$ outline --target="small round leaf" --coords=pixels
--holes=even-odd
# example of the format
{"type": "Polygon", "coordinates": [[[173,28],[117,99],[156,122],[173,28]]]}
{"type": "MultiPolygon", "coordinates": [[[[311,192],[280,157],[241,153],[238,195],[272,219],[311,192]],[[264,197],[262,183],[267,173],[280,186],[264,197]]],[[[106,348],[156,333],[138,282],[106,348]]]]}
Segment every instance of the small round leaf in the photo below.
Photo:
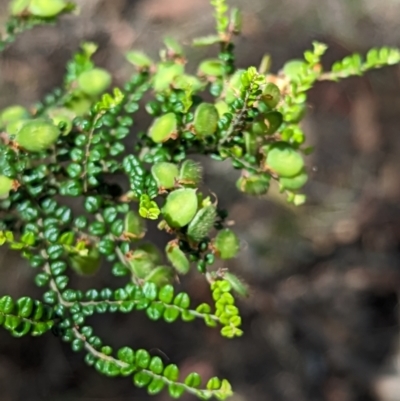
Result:
{"type": "Polygon", "coordinates": [[[174,113],[170,112],[154,120],[154,121],[149,130],[149,135],[153,141],[157,143],[161,143],[167,141],[177,130],[177,122],[176,117],[174,113]]]}

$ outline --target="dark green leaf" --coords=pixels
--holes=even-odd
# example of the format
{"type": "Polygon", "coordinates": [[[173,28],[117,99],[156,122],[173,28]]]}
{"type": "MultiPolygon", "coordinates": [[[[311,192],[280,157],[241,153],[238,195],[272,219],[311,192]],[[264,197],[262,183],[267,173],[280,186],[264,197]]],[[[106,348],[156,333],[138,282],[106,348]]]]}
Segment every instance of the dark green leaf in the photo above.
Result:
{"type": "Polygon", "coordinates": [[[169,383],[168,389],[169,395],[173,398],[180,398],[184,392],[185,388],[182,384],[174,383],[170,384],[169,383]]]}
{"type": "Polygon", "coordinates": [[[158,296],[159,300],[163,302],[164,303],[169,304],[172,302],[174,295],[174,289],[172,285],[164,285],[160,290],[158,296]]]}
{"type": "Polygon", "coordinates": [[[141,368],[145,369],[148,368],[150,361],[150,355],[147,351],[143,349],[140,349],[136,351],[136,365],[141,368]]]}
{"type": "Polygon", "coordinates": [[[199,374],[195,372],[191,373],[185,378],[185,384],[190,387],[195,388],[199,387],[201,384],[201,378],[199,374]]]}
{"type": "Polygon", "coordinates": [[[148,308],[146,309],[146,313],[148,317],[152,320],[156,320],[160,319],[163,315],[163,313],[165,308],[163,304],[162,303],[152,302],[148,308]]]}
{"type": "Polygon", "coordinates": [[[173,322],[179,317],[180,311],[177,309],[173,307],[166,307],[164,311],[163,316],[164,320],[168,323],[172,323],[173,322]]]}
{"type": "Polygon", "coordinates": [[[187,309],[190,305],[190,299],[188,294],[184,292],[178,294],[177,295],[174,300],[174,305],[181,307],[179,308],[187,309]]]}
{"type": "Polygon", "coordinates": [[[165,383],[162,379],[158,378],[153,378],[153,379],[149,385],[147,390],[150,395],[154,395],[159,393],[164,388],[165,384],[165,383]]]}
{"type": "Polygon", "coordinates": [[[152,372],[156,374],[160,374],[163,372],[164,366],[162,361],[160,357],[156,356],[154,357],[152,357],[149,367],[149,368],[152,372]]]}
{"type": "Polygon", "coordinates": [[[178,380],[179,376],[179,368],[174,364],[170,364],[165,367],[163,374],[164,377],[171,381],[175,382],[178,380]]]}

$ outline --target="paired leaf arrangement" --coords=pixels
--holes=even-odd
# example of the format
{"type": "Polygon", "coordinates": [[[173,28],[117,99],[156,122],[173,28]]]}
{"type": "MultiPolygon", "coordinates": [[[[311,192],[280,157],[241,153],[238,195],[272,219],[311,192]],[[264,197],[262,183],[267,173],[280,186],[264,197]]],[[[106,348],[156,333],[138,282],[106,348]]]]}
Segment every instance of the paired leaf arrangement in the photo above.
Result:
{"type": "MultiPolygon", "coordinates": [[[[304,59],[288,61],[276,75],[269,71],[270,58],[266,55],[258,68],[236,69],[233,39],[240,31],[241,19],[238,9],[229,10],[225,0],[211,0],[216,21],[216,34],[194,40],[193,46],[217,46],[216,58],[203,60],[194,75],[185,71],[186,59],[182,45],[167,37],[158,61],[153,61],[144,52],[130,51],[126,58],[136,68],[133,77],[122,87],[108,92],[112,76],[91,61],[97,45],[86,42],[67,65],[64,83],[29,110],[19,105],[9,106],[0,113],[0,242],[19,252],[35,270],[35,283],[45,290],[41,301],[25,297],[15,300],[7,295],[0,298],[0,324],[14,336],[37,335],[53,330],[76,351],[84,351],[86,363],[105,375],[131,377],[135,385],[155,394],[165,388],[176,399],[186,391],[204,399],[215,397],[222,400],[233,394],[229,381],[213,377],[202,388],[200,376],[194,372],[182,379],[176,364],[164,365],[162,359],[143,349],[134,350],[126,346],[115,351],[97,336],[87,321],[94,313],[143,311],[151,320],[163,319],[170,324],[179,318],[187,322],[200,318],[208,327],[219,327],[222,337],[233,338],[242,335],[240,315],[233,294],[247,296],[247,286],[236,276],[225,269],[212,268],[216,259],[227,260],[236,256],[240,248],[239,238],[226,224],[227,212],[220,207],[214,193],[202,189],[202,165],[189,157],[196,154],[207,155],[216,160],[230,160],[234,169],[243,172],[237,183],[238,190],[250,195],[265,195],[271,185],[278,185],[291,204],[299,205],[306,201],[301,189],[307,181],[304,156],[311,150],[305,146],[305,135],[300,125],[306,111],[307,93],[319,80],[336,80],[400,62],[400,50],[390,48],[372,49],[365,59],[356,54],[334,64],[330,71],[324,71],[320,60],[327,48],[320,42],[304,53],[304,59]],[[191,305],[190,294],[175,290],[179,277],[189,273],[194,266],[210,285],[212,304],[191,305]],[[71,288],[68,283],[72,275],[91,276],[101,269],[111,269],[113,275],[127,279],[122,288],[93,288],[85,292],[71,288]],[[145,239],[147,220],[157,220],[159,229],[172,236],[163,252],[145,239]],[[135,113],[143,109],[154,118],[146,133],[135,131],[135,113]],[[84,212],[75,212],[67,204],[71,197],[83,206],[84,212]],[[121,176],[129,180],[129,190],[122,189],[121,176]],[[133,148],[127,148],[125,138],[136,139],[133,148]]],[[[74,5],[63,0],[13,0],[10,4],[11,17],[0,43],[2,49],[14,40],[16,34],[37,24],[54,22],[61,14],[73,10],[74,5]]]]}

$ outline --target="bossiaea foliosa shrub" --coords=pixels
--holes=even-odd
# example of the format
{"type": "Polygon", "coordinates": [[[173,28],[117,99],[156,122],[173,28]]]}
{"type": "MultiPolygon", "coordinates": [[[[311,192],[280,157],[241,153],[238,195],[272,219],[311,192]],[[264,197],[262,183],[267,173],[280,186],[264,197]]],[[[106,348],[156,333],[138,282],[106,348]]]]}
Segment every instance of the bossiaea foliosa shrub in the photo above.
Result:
{"type": "MultiPolygon", "coordinates": [[[[30,109],[13,104],[0,112],[0,242],[19,252],[35,270],[35,284],[44,289],[41,301],[26,296],[18,299],[5,295],[0,298],[0,325],[14,336],[41,335],[50,330],[56,331],[73,350],[83,352],[87,364],[106,376],[128,376],[139,387],[144,387],[153,395],[165,388],[174,399],[189,391],[202,399],[225,399],[233,393],[227,379],[211,378],[203,385],[196,371],[183,378],[175,364],[167,364],[147,351],[124,346],[116,350],[103,343],[87,322],[93,314],[144,312],[152,320],[164,319],[168,324],[180,319],[186,322],[201,318],[208,327],[218,327],[222,336],[231,339],[242,335],[241,320],[235,297],[247,295],[247,286],[229,270],[212,268],[216,259],[227,260],[236,256],[240,248],[239,239],[227,224],[227,212],[218,204],[217,193],[198,189],[202,182],[202,165],[190,158],[194,154],[206,155],[215,160],[229,160],[234,168],[242,171],[236,189],[247,194],[259,196],[267,193],[270,185],[277,185],[290,203],[300,205],[306,200],[301,190],[308,178],[304,160],[309,151],[301,125],[306,109],[308,91],[320,80],[336,81],[374,68],[400,63],[400,51],[386,47],[370,50],[364,58],[356,53],[335,63],[328,72],[323,70],[321,58],[328,47],[316,41],[303,59],[288,61],[277,74],[270,73],[268,56],[264,57],[258,68],[236,69],[233,39],[240,31],[240,12],[236,9],[229,10],[225,0],[212,0],[217,33],[193,41],[193,46],[214,46],[216,58],[201,60],[194,75],[185,70],[186,60],[183,47],[170,37],[166,39],[157,62],[141,51],[130,51],[126,59],[133,64],[134,74],[123,87],[110,90],[111,76],[107,71],[94,65],[92,57],[97,45],[85,42],[67,65],[63,84],[30,109]],[[202,275],[210,287],[212,303],[193,306],[188,293],[176,291],[176,285],[191,269],[202,275]],[[89,276],[109,267],[115,276],[125,278],[125,285],[119,288],[93,288],[83,292],[68,285],[71,276],[89,276]],[[163,251],[146,240],[146,223],[156,219],[159,229],[168,233],[171,238],[163,251]],[[146,132],[136,132],[135,115],[142,107],[153,119],[146,132]],[[82,213],[72,212],[70,197],[83,206],[82,213]],[[129,190],[124,191],[119,183],[122,175],[129,181],[129,190]],[[135,137],[135,146],[125,146],[127,136],[135,137]]],[[[63,0],[13,0],[10,4],[10,18],[0,42],[2,50],[15,39],[17,34],[38,24],[53,23],[62,14],[74,10],[74,5],[63,0]]]]}

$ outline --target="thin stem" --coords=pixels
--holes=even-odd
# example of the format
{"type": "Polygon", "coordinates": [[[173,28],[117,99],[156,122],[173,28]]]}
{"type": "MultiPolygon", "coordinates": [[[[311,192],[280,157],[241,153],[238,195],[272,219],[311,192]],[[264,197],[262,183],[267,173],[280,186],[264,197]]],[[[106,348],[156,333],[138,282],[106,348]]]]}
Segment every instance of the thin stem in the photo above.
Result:
{"type": "MultiPolygon", "coordinates": [[[[133,366],[125,362],[103,353],[95,349],[92,345],[88,343],[85,336],[81,334],[77,328],[73,328],[73,333],[76,338],[82,341],[87,352],[94,356],[95,358],[112,363],[122,369],[131,368],[133,366]]],[[[150,376],[154,379],[159,379],[163,381],[167,386],[176,384],[180,384],[184,387],[186,392],[199,396],[201,394],[205,391],[212,393],[217,393],[221,390],[202,390],[191,387],[181,382],[177,382],[173,381],[162,375],[154,373],[154,372],[148,369],[140,369],[141,372],[144,372],[150,376]]]]}
{"type": "MultiPolygon", "coordinates": [[[[135,276],[132,269],[130,269],[129,262],[129,261],[118,246],[115,246],[115,251],[120,262],[127,268],[131,271],[131,278],[133,282],[137,285],[141,284],[139,278],[135,276]]],[[[108,238],[115,242],[119,240],[119,238],[118,238],[111,233],[108,236],[108,238]]],[[[105,222],[101,214],[97,213],[95,216],[96,219],[101,222],[105,222]]]]}
{"type": "Polygon", "coordinates": [[[83,163],[83,171],[81,177],[83,181],[84,192],[87,192],[88,188],[88,182],[87,178],[88,170],[88,161],[90,154],[90,148],[96,126],[96,124],[104,112],[99,112],[94,118],[92,122],[90,130],[88,134],[88,141],[85,148],[85,159],[83,163]]]}
{"type": "Polygon", "coordinates": [[[243,121],[245,114],[249,109],[247,105],[247,102],[249,97],[249,93],[247,91],[245,98],[243,99],[244,103],[243,107],[241,108],[239,112],[231,123],[229,128],[226,134],[219,142],[220,146],[229,140],[231,135],[234,133],[237,128],[243,121]]]}
{"type": "Polygon", "coordinates": [[[105,360],[106,361],[111,362],[117,365],[121,368],[128,368],[130,365],[124,362],[107,355],[99,351],[98,351],[91,345],[86,341],[86,337],[80,333],[78,329],[75,326],[72,330],[76,338],[84,342],[84,346],[87,351],[94,356],[99,359],[105,360]]]}

